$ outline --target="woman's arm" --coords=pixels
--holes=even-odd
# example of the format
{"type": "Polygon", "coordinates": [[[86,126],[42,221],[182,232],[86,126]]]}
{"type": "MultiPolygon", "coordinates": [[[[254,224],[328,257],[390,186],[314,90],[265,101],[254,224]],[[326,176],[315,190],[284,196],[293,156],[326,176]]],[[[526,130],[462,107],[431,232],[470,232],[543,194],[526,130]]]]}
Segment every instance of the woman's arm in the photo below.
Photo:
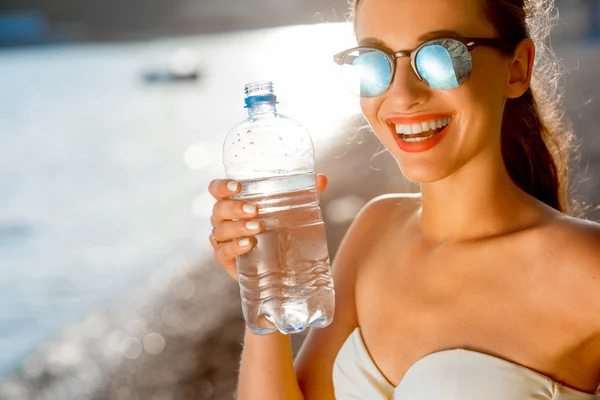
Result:
{"type": "Polygon", "coordinates": [[[332,378],[333,365],[338,352],[346,339],[358,325],[356,311],[354,289],[357,269],[368,254],[381,233],[388,224],[391,213],[406,207],[397,207],[401,203],[415,203],[414,199],[401,196],[387,196],[374,199],[363,208],[351,225],[341,244],[332,267],[335,290],[335,313],[333,322],[327,328],[311,329],[300,350],[294,367],[290,338],[278,332],[264,336],[256,336],[246,329],[245,339],[240,369],[238,392],[239,400],[322,400],[335,399],[332,378]]]}
{"type": "Polygon", "coordinates": [[[304,398],[299,386],[294,369],[290,339],[289,335],[284,335],[277,331],[272,334],[264,336],[255,335],[246,327],[244,344],[241,361],[238,388],[238,400],[303,400],[304,398]]]}

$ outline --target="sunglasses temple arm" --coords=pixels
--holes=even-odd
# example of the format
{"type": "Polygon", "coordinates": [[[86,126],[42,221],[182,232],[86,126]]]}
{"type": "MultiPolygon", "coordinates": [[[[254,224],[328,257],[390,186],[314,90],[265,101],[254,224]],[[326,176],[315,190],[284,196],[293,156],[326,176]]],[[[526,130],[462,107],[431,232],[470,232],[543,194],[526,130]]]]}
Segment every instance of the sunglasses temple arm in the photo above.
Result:
{"type": "Polygon", "coordinates": [[[465,40],[463,41],[469,50],[473,50],[475,48],[479,46],[485,46],[495,48],[507,52],[513,52],[516,46],[510,42],[506,40],[497,38],[465,38],[465,40]]]}
{"type": "Polygon", "coordinates": [[[352,55],[345,55],[342,59],[342,54],[337,54],[333,56],[333,60],[336,64],[340,65],[349,64],[353,64],[357,57],[352,55]]]}

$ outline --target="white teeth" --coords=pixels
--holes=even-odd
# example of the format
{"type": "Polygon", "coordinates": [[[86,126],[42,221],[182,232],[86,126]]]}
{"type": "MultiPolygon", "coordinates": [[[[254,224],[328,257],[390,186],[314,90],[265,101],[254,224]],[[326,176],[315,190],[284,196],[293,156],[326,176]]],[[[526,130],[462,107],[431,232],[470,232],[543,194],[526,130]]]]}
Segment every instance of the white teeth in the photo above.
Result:
{"type": "Polygon", "coordinates": [[[430,130],[434,130],[442,128],[450,123],[452,119],[451,117],[445,117],[443,118],[435,119],[416,124],[396,124],[396,133],[401,134],[407,135],[414,134],[419,134],[430,130]]]}
{"type": "Polygon", "coordinates": [[[415,138],[405,137],[401,140],[403,140],[407,142],[420,142],[431,138],[436,135],[434,134],[427,137],[417,137],[415,138]]]}

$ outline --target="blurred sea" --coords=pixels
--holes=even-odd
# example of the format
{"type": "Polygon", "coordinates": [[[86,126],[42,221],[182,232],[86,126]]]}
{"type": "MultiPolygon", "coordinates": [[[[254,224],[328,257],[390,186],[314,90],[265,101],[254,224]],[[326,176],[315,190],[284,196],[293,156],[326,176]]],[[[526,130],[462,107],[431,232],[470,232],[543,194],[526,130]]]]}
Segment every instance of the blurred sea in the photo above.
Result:
{"type": "Polygon", "coordinates": [[[329,139],[340,120],[357,112],[359,103],[342,89],[330,55],[353,44],[351,29],[345,24],[323,24],[135,43],[55,46],[4,50],[0,52],[0,302],[0,376],[10,374],[41,343],[96,309],[113,305],[119,295],[145,282],[163,269],[191,262],[206,254],[212,199],[205,190],[210,179],[224,175],[220,158],[221,143],[227,130],[244,118],[243,84],[260,80],[274,80],[280,103],[279,111],[301,121],[313,134],[318,155],[327,151],[329,139]],[[181,46],[199,52],[201,78],[195,82],[148,84],[141,79],[142,70],[164,62],[173,51],[181,46]]]}

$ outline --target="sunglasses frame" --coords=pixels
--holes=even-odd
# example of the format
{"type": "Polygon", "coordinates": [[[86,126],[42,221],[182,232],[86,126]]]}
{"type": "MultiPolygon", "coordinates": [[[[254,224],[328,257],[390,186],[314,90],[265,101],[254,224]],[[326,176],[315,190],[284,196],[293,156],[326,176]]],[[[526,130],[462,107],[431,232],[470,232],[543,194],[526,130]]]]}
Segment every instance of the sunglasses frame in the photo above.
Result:
{"type": "Polygon", "coordinates": [[[425,82],[418,70],[416,66],[416,58],[421,49],[436,42],[444,40],[453,40],[459,42],[464,45],[470,54],[476,48],[482,46],[494,48],[508,54],[514,52],[516,45],[504,39],[498,38],[484,38],[462,37],[442,37],[429,40],[421,44],[412,51],[399,51],[392,54],[386,50],[376,46],[359,46],[348,49],[338,53],[333,56],[333,61],[340,66],[344,66],[346,57],[352,52],[359,50],[368,50],[377,51],[383,54],[387,59],[390,65],[391,69],[390,79],[388,85],[387,91],[391,85],[395,76],[397,66],[396,59],[402,57],[410,57],[412,69],[421,82],[425,82]]]}

